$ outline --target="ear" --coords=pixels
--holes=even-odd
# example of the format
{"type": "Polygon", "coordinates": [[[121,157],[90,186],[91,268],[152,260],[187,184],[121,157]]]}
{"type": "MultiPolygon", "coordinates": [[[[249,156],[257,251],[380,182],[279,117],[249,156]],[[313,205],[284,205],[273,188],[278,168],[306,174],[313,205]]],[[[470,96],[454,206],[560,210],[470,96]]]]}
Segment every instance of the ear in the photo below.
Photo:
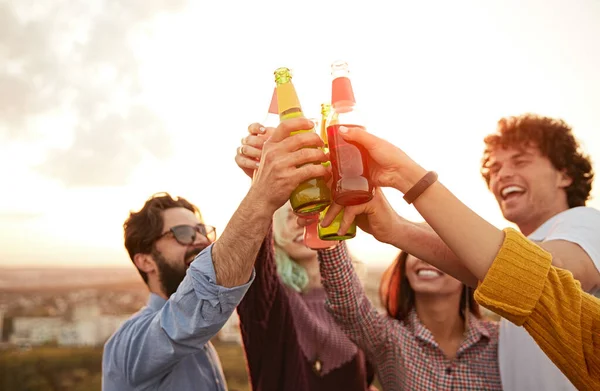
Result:
{"type": "Polygon", "coordinates": [[[557,184],[559,188],[563,188],[564,189],[570,186],[573,182],[572,177],[568,176],[565,170],[562,170],[562,171],[558,173],[557,184]]]}
{"type": "Polygon", "coordinates": [[[156,269],[156,263],[150,254],[138,253],[134,255],[133,261],[136,267],[147,274],[153,273],[156,269]]]}

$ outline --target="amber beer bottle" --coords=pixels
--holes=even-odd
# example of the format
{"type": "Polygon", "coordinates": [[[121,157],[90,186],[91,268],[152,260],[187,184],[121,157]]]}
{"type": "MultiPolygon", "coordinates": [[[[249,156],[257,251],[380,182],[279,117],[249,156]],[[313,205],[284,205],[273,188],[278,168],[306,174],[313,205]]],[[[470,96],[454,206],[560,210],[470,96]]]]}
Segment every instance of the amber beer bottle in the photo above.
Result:
{"type": "MultiPolygon", "coordinates": [[[[313,178],[302,183],[291,193],[290,200],[294,213],[300,216],[305,216],[317,213],[325,209],[331,203],[331,193],[324,179],[322,178],[313,178]]],[[[278,68],[275,72],[276,91],[279,115],[280,120],[284,120],[294,118],[304,118],[304,116],[292,79],[291,71],[287,68],[278,68]]],[[[314,128],[292,132],[292,135],[303,132],[315,132],[314,128]]]]}
{"type": "MultiPolygon", "coordinates": [[[[326,240],[330,241],[337,240],[346,240],[355,237],[356,233],[356,225],[353,221],[345,235],[338,235],[337,232],[339,229],[343,218],[344,212],[342,209],[328,227],[322,227],[319,223],[318,228],[318,235],[321,240],[326,240]]],[[[329,153],[327,131],[327,121],[330,113],[331,105],[328,103],[321,103],[321,121],[320,125],[321,131],[321,137],[324,143],[324,152],[329,153]]],[[[328,208],[320,213],[319,222],[324,218],[328,208]]]]}
{"type": "Polygon", "coordinates": [[[327,127],[328,140],[333,178],[332,190],[334,202],[344,206],[357,205],[370,201],[373,197],[373,187],[370,177],[367,159],[368,155],[362,146],[345,141],[339,133],[339,126],[352,127],[364,127],[363,121],[357,108],[352,86],[349,76],[348,66],[346,62],[338,61],[331,64],[332,84],[332,97],[331,101],[332,107],[327,127]]]}

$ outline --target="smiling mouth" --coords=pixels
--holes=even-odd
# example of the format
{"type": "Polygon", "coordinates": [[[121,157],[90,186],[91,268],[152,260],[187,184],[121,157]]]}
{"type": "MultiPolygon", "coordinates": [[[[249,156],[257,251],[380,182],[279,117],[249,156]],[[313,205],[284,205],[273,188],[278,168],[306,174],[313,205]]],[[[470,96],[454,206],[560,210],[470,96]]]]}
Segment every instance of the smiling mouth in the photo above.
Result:
{"type": "Polygon", "coordinates": [[[418,272],[416,273],[418,277],[429,278],[433,278],[442,277],[444,274],[441,272],[436,270],[430,269],[421,269],[416,271],[418,272]]]}
{"type": "Polygon", "coordinates": [[[296,236],[293,241],[293,242],[298,243],[303,243],[304,241],[303,234],[299,234],[301,235],[296,236]]]}
{"type": "Polygon", "coordinates": [[[503,188],[500,193],[502,200],[506,200],[512,198],[517,197],[525,193],[526,191],[525,189],[519,186],[514,185],[510,185],[503,188]]]}

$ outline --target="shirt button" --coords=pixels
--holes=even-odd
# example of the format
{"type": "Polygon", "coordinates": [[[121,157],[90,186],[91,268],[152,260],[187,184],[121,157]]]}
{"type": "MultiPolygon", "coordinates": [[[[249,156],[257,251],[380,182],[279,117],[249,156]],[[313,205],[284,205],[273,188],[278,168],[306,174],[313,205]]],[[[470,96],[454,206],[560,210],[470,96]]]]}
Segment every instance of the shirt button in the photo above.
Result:
{"type": "Polygon", "coordinates": [[[447,367],[446,370],[445,369],[447,375],[451,375],[452,371],[452,368],[451,367],[447,367]]]}

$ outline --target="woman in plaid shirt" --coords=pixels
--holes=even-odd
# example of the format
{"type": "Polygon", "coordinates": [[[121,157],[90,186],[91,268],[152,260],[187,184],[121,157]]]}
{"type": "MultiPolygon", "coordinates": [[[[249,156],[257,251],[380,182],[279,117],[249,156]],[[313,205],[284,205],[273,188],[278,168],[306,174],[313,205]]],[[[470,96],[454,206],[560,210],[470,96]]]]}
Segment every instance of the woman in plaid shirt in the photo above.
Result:
{"type": "Polygon", "coordinates": [[[327,292],[329,309],[346,334],[365,352],[375,368],[384,390],[502,390],[497,359],[498,339],[498,324],[480,319],[479,308],[473,298],[473,292],[459,281],[424,262],[406,253],[402,253],[384,275],[381,289],[382,297],[387,313],[380,314],[367,297],[353,269],[345,244],[340,244],[335,249],[319,251],[322,282],[327,292]]]}

